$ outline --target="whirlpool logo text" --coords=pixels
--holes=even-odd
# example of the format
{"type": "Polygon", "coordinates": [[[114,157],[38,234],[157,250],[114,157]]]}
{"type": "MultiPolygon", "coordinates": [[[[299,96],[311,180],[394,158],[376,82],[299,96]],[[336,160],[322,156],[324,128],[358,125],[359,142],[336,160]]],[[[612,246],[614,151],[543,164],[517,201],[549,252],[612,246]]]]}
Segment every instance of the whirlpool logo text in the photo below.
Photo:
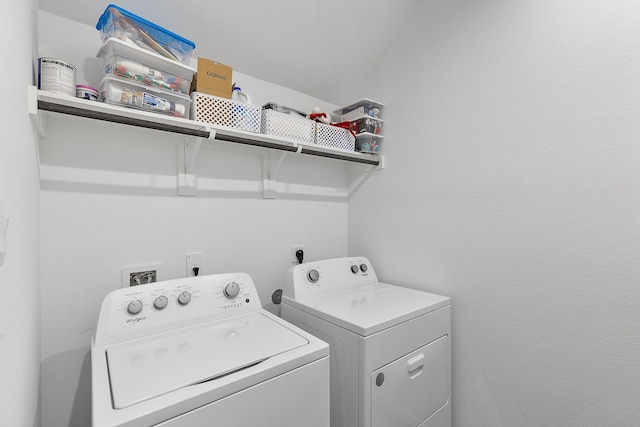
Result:
{"type": "Polygon", "coordinates": [[[146,316],[142,316],[144,317],[139,317],[128,319],[126,321],[127,323],[132,324],[136,324],[139,322],[146,320],[146,316]]]}

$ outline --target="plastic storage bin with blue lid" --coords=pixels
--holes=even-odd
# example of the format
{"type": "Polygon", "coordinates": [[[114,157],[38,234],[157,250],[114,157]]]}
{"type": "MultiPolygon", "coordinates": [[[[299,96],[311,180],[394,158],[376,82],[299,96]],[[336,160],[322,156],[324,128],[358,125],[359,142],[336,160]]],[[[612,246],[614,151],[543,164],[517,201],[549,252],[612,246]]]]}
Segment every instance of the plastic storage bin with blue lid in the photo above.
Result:
{"type": "Polygon", "coordinates": [[[189,64],[192,52],[195,48],[195,43],[164,28],[111,3],[100,17],[95,28],[100,31],[102,40],[106,40],[110,37],[115,37],[161,55],[169,59],[187,64],[189,64]]]}

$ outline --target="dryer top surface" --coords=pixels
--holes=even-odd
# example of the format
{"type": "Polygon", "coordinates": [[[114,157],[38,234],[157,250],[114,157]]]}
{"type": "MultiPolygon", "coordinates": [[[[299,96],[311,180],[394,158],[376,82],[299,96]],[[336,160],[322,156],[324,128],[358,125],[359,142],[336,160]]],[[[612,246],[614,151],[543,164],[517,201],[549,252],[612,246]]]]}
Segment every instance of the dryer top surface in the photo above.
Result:
{"type": "Polygon", "coordinates": [[[403,322],[428,313],[450,304],[450,298],[443,296],[384,283],[377,282],[372,284],[302,299],[295,300],[285,297],[284,303],[310,313],[362,336],[367,336],[391,327],[403,322]]]}

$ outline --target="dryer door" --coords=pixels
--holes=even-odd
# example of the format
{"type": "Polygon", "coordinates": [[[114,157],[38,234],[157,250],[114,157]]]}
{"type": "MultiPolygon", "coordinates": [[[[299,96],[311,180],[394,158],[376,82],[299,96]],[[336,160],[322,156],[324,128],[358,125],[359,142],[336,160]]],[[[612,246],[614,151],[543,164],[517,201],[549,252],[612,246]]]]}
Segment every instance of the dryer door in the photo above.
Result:
{"type": "Polygon", "coordinates": [[[371,379],[372,427],[393,427],[417,426],[448,402],[450,394],[450,371],[449,336],[444,336],[404,356],[373,372],[371,379]]]}

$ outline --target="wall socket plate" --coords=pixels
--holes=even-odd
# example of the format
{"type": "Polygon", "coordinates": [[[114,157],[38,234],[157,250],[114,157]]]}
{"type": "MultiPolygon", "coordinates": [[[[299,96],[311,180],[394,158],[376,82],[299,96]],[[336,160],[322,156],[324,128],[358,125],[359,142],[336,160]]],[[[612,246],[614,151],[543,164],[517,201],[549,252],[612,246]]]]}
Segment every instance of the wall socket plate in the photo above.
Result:
{"type": "Polygon", "coordinates": [[[203,253],[201,252],[186,253],[186,277],[193,277],[196,275],[193,269],[198,267],[198,276],[203,275],[203,253]]]}
{"type": "MultiPolygon", "coordinates": [[[[291,264],[299,264],[298,260],[296,256],[296,252],[299,250],[303,250],[304,253],[305,249],[305,248],[304,244],[295,244],[291,246],[291,264]]],[[[306,252],[303,257],[306,258],[306,252]]]]}
{"type": "Polygon", "coordinates": [[[148,263],[150,264],[145,264],[130,266],[126,266],[122,268],[122,288],[127,287],[140,285],[157,282],[159,278],[160,263],[148,263]]]}

